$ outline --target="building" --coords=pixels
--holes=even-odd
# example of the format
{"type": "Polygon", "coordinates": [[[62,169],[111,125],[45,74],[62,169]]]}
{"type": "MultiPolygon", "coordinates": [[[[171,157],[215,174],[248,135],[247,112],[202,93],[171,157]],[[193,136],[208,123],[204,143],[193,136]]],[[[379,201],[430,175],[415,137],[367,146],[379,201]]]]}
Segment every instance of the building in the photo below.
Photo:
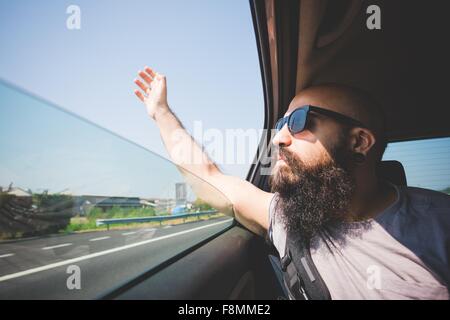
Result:
{"type": "Polygon", "coordinates": [[[187,190],[186,183],[176,183],[175,188],[175,198],[176,206],[185,206],[187,202],[187,190]]]}
{"type": "Polygon", "coordinates": [[[81,214],[83,215],[90,211],[91,208],[96,207],[100,208],[104,211],[108,210],[114,207],[127,208],[141,208],[156,207],[155,202],[150,199],[146,199],[137,197],[119,197],[115,196],[109,197],[105,196],[85,195],[75,196],[74,195],[75,207],[79,208],[81,214]]]}

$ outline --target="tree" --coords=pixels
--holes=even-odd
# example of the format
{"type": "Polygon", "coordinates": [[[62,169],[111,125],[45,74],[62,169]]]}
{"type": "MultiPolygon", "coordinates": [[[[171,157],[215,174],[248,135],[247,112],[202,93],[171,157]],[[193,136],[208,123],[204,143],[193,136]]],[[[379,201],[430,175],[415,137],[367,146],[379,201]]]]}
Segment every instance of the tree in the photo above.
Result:
{"type": "Polygon", "coordinates": [[[211,210],[213,208],[210,205],[201,199],[199,198],[197,198],[193,203],[193,207],[198,210],[203,211],[211,210]]]}
{"type": "Polygon", "coordinates": [[[446,188],[440,191],[442,192],[450,195],[450,186],[446,188]]]}

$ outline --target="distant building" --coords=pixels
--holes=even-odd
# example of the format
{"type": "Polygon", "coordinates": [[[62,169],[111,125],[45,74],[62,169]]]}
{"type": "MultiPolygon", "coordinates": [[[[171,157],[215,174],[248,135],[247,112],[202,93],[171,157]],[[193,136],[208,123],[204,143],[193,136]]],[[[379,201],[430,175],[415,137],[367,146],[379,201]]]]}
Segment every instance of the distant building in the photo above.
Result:
{"type": "Polygon", "coordinates": [[[100,208],[105,211],[114,207],[127,208],[141,208],[154,207],[157,205],[150,200],[137,197],[109,197],[105,196],[85,195],[79,196],[74,196],[75,204],[76,207],[80,208],[81,214],[87,213],[92,207],[96,207],[100,208]]]}
{"type": "Polygon", "coordinates": [[[25,190],[17,187],[12,187],[5,192],[10,195],[14,195],[18,197],[30,197],[32,196],[31,192],[25,190]]]}
{"type": "Polygon", "coordinates": [[[175,198],[176,206],[185,206],[187,202],[187,192],[186,183],[176,183],[175,188],[176,189],[175,196],[176,194],[175,198]]]}
{"type": "Polygon", "coordinates": [[[127,208],[141,208],[146,207],[140,202],[140,198],[136,197],[109,197],[99,202],[94,206],[99,207],[105,210],[110,209],[114,207],[127,208]]]}
{"type": "Polygon", "coordinates": [[[175,199],[156,199],[154,200],[155,206],[155,210],[157,214],[165,213],[169,213],[176,205],[175,199]]]}

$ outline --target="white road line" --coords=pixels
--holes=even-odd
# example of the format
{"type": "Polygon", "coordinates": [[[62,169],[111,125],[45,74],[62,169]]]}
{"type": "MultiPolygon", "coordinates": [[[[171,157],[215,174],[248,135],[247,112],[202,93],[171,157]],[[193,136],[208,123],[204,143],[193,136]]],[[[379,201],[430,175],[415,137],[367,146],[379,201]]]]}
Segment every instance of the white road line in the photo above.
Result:
{"type": "Polygon", "coordinates": [[[164,226],[163,229],[167,229],[173,227],[170,225],[166,226],[164,226]]]}
{"type": "Polygon", "coordinates": [[[0,255],[0,258],[4,258],[12,256],[14,256],[14,253],[10,253],[6,254],[0,255]]]}
{"type": "Polygon", "coordinates": [[[157,241],[166,239],[189,233],[214,226],[232,221],[234,219],[228,219],[223,221],[183,231],[164,236],[143,241],[127,245],[111,249],[94,253],[71,259],[66,260],[35,268],[3,276],[0,277],[0,282],[24,276],[43,271],[74,263],[93,258],[121,251],[143,245],[157,241]]]}
{"type": "Polygon", "coordinates": [[[135,231],[134,232],[130,232],[122,233],[123,237],[124,236],[135,234],[138,232],[135,231]]]}
{"type": "Polygon", "coordinates": [[[108,239],[110,238],[110,236],[107,236],[103,237],[95,238],[88,240],[92,242],[93,241],[98,241],[108,239]]]}
{"type": "Polygon", "coordinates": [[[144,229],[141,231],[156,231],[156,228],[149,228],[148,229],[144,229]]]}
{"type": "Polygon", "coordinates": [[[43,246],[42,250],[48,250],[58,248],[64,247],[72,245],[72,243],[66,243],[62,244],[52,246],[44,247],[43,246]]]}

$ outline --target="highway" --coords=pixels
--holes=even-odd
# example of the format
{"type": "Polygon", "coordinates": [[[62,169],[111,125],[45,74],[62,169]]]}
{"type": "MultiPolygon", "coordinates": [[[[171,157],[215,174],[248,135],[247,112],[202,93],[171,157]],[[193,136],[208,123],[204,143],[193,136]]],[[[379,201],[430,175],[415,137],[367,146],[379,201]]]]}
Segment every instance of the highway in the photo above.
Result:
{"type": "Polygon", "coordinates": [[[228,217],[219,218],[177,225],[153,228],[101,231],[52,236],[22,240],[0,242],[0,299],[94,299],[123,283],[130,280],[166,260],[231,225],[233,220],[228,217]],[[80,288],[68,289],[67,281],[74,273],[68,273],[68,267],[75,265],[80,268],[80,288]]]}

